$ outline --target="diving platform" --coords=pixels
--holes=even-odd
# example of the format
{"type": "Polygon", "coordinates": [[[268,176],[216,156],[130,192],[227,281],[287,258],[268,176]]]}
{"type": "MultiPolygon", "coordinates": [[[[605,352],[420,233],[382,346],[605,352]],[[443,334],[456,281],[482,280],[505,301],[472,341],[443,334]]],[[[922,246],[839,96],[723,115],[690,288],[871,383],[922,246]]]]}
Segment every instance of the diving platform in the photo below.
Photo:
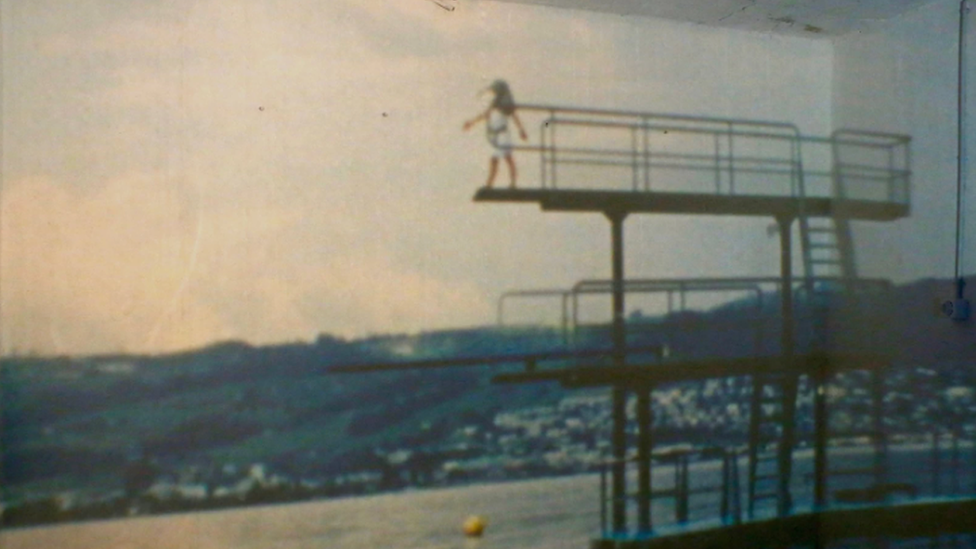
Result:
{"type": "Polygon", "coordinates": [[[474,196],[474,202],[492,203],[537,203],[542,211],[559,212],[618,212],[652,214],[665,214],[784,217],[794,219],[802,216],[831,218],[839,215],[852,220],[879,221],[894,221],[910,214],[908,203],[839,199],[831,197],[808,197],[802,200],[792,196],[733,195],[645,191],[611,191],[568,189],[540,189],[480,188],[474,196]]]}
{"type": "Polygon", "coordinates": [[[866,355],[811,353],[794,357],[787,371],[780,357],[768,357],[679,361],[666,361],[658,360],[652,363],[617,366],[586,366],[566,368],[538,369],[498,374],[492,380],[496,383],[514,383],[557,382],[568,388],[578,388],[624,384],[630,387],[652,386],[685,381],[698,381],[708,379],[747,376],[780,375],[807,375],[821,377],[843,371],[859,370],[872,371],[884,369],[890,364],[890,358],[878,355],[866,355]]]}
{"type": "MultiPolygon", "coordinates": [[[[600,213],[610,222],[611,278],[583,283],[570,291],[516,292],[508,296],[562,298],[564,330],[569,321],[568,301],[573,300],[573,328],[577,327],[575,300],[582,293],[610,293],[609,349],[571,349],[523,355],[468,357],[335,367],[332,373],[360,373],[396,370],[483,366],[506,368],[492,378],[495,383],[559,383],[568,388],[607,386],[611,392],[609,402],[610,438],[600,477],[600,537],[591,541],[594,548],[727,547],[804,544],[817,534],[788,538],[790,531],[812,532],[815,526],[857,515],[857,520],[874,520],[872,512],[824,515],[830,502],[830,477],[858,475],[870,485],[848,488],[847,500],[862,494],[888,494],[889,483],[883,376],[891,359],[881,355],[828,353],[799,345],[793,292],[836,288],[846,292],[887,284],[858,278],[850,222],[892,222],[910,215],[910,136],[841,129],[826,137],[810,137],[788,123],[518,104],[517,113],[525,126],[539,128],[532,141],[512,147],[514,162],[506,180],[495,159],[488,185],[474,192],[476,204],[537,204],[543,212],[600,213]],[[775,221],[779,242],[779,272],[776,278],[669,280],[628,279],[624,273],[624,222],[631,214],[662,214],[769,217],[775,221]],[[670,312],[671,294],[693,291],[755,291],[758,311],[764,290],[759,285],[775,285],[775,328],[762,334],[779,340],[772,353],[764,343],[745,356],[707,359],[691,350],[678,357],[659,338],[646,348],[628,346],[625,297],[628,292],[667,292],[670,312]],[[654,392],[673,383],[732,377],[750,377],[749,403],[741,407],[748,422],[746,450],[732,444],[690,452],[656,452],[654,392]],[[828,384],[836,373],[860,370],[871,380],[864,409],[870,422],[860,436],[869,441],[873,458],[868,466],[829,460],[830,440],[845,434],[829,430],[828,384]],[[697,512],[688,499],[710,488],[704,472],[722,473],[715,497],[722,527],[690,536],[665,534],[653,505],[661,498],[673,500],[677,524],[689,523],[697,512]],[[799,514],[793,450],[803,443],[810,457],[805,463],[812,515],[799,514]],[[656,486],[653,466],[675,467],[675,481],[669,486],[656,486]],[[803,275],[794,275],[794,223],[798,224],[803,275]],[[812,425],[797,425],[798,405],[809,406],[812,425]],[[737,469],[740,456],[748,459],[744,475],[737,469]],[[535,161],[539,177],[530,176],[535,161]],[[740,495],[740,476],[747,486],[740,495]],[[778,531],[787,538],[768,537],[778,531]],[[688,481],[693,468],[698,479],[688,481]]],[[[917,507],[918,516],[943,508],[917,507]]],[[[938,436],[933,436],[934,457],[938,458],[938,436]]]]}
{"type": "Polygon", "coordinates": [[[528,163],[537,162],[538,177],[525,184],[526,174],[513,189],[504,180],[476,191],[475,202],[538,203],[544,211],[636,213],[791,217],[803,221],[811,217],[875,221],[892,221],[910,214],[910,136],[842,128],[827,136],[804,135],[797,126],[790,123],[521,104],[517,111],[527,127],[538,126],[534,140],[511,147],[523,174],[528,163]]]}
{"type": "MultiPolygon", "coordinates": [[[[611,279],[584,280],[569,290],[508,291],[498,302],[499,325],[503,319],[504,298],[561,298],[563,330],[580,328],[576,299],[583,294],[611,294],[609,341],[601,334],[600,348],[578,347],[564,336],[566,347],[527,354],[476,356],[334,366],[329,373],[345,374],[466,367],[501,368],[491,379],[497,384],[558,383],[567,388],[609,387],[609,444],[593,467],[600,469],[600,536],[590,541],[593,549],[643,549],[727,547],[824,547],[853,538],[881,548],[889,539],[910,541],[949,534],[973,535],[974,499],[940,499],[944,468],[955,487],[961,486],[959,432],[891,433],[887,424],[885,376],[893,359],[870,347],[830,353],[830,345],[803,345],[793,295],[840,292],[863,299],[865,290],[887,291],[889,281],[858,277],[850,221],[892,222],[910,215],[910,136],[840,129],[827,137],[809,137],[787,123],[519,104],[518,112],[526,127],[538,123],[537,141],[512,147],[522,178],[510,187],[502,172],[495,186],[476,190],[475,203],[536,204],[545,212],[604,214],[610,223],[611,279]],[[672,279],[632,279],[624,276],[624,222],[630,214],[662,214],[771,217],[778,226],[780,270],[777,277],[672,279]],[[738,291],[754,295],[757,327],[752,348],[740,356],[708,355],[659,337],[646,340],[644,346],[628,345],[625,294],[666,293],[669,314],[674,293],[683,305],[686,292],[738,291]],[[655,391],[673,390],[674,384],[735,377],[748,379],[751,386],[735,409],[748,432],[738,440],[718,433],[697,446],[657,448],[655,391]],[[831,382],[855,370],[867,386],[856,393],[864,422],[831,426],[831,382]],[[912,459],[910,478],[893,478],[889,447],[897,447],[899,460],[912,459]],[[797,222],[803,275],[793,274],[794,226],[797,222]],[[858,439],[863,456],[833,442],[858,439]],[[537,155],[538,179],[527,175],[531,155],[537,155]],[[928,501],[918,497],[927,475],[931,478],[928,501]],[[918,450],[919,436],[930,436],[931,450],[918,450]],[[673,467],[673,481],[654,474],[673,467]],[[674,521],[661,517],[673,508],[674,521]],[[766,315],[774,326],[764,331],[766,315]],[[748,461],[740,474],[739,458],[748,461]]],[[[673,327],[687,337],[692,329],[678,323],[673,327]]]]}
{"type": "MultiPolygon", "coordinates": [[[[642,540],[653,534],[652,508],[653,414],[650,398],[656,387],[669,382],[716,377],[750,376],[753,384],[749,415],[747,515],[753,517],[759,501],[773,500],[778,518],[789,518],[794,511],[793,452],[797,442],[796,417],[801,377],[806,377],[812,393],[814,506],[821,509],[827,502],[828,444],[826,382],[842,366],[869,371],[872,378],[872,442],[876,457],[869,474],[881,485],[886,475],[882,375],[888,360],[876,357],[829,358],[821,355],[801,355],[797,348],[794,318],[793,224],[797,222],[805,281],[833,276],[849,289],[857,279],[851,221],[891,222],[910,215],[910,136],[841,129],[826,137],[804,136],[797,126],[788,123],[519,104],[517,113],[527,126],[538,122],[538,143],[511,147],[519,164],[537,154],[539,175],[534,187],[517,180],[513,164],[507,189],[491,180],[473,196],[476,203],[535,203],[545,212],[601,213],[610,221],[612,365],[505,373],[494,377],[500,383],[558,382],[567,387],[610,387],[612,424],[609,498],[603,498],[603,541],[642,540]],[[627,363],[623,223],[631,214],[667,214],[770,217],[775,221],[780,246],[778,355],[640,366],[627,363]],[[628,447],[633,439],[637,466],[635,509],[629,508],[628,447]],[[636,441],[628,435],[628,394],[635,397],[636,441]],[[634,514],[636,529],[628,524],[634,514]]],[[[726,468],[734,470],[734,457],[726,456],[726,468]]]]}

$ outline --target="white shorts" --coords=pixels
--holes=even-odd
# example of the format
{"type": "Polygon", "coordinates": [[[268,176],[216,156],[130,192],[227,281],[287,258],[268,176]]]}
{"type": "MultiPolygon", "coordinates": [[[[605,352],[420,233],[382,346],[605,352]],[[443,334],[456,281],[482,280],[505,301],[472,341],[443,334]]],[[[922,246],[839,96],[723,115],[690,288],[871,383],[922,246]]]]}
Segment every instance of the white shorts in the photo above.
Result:
{"type": "Polygon", "coordinates": [[[501,158],[509,156],[512,151],[512,142],[510,133],[506,130],[492,134],[489,139],[494,149],[492,156],[494,158],[501,158]]]}

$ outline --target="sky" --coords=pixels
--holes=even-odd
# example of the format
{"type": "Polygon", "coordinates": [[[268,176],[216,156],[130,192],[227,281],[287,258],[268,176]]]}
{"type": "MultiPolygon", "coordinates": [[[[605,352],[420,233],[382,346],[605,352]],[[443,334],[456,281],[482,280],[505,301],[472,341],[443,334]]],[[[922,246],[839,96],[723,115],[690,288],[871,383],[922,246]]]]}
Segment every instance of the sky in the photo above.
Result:
{"type": "MultiPolygon", "coordinates": [[[[822,135],[830,131],[829,44],[819,41],[626,20],[620,17],[482,1],[465,3],[450,12],[427,0],[77,0],[11,0],[3,3],[3,184],[0,203],[0,352],[66,354],[170,352],[232,339],[258,344],[310,340],[322,333],[351,337],[492,324],[500,294],[511,289],[566,287],[581,279],[609,277],[609,228],[599,215],[542,214],[534,206],[475,205],[470,198],[484,180],[489,150],[480,129],[465,133],[460,127],[487,104],[477,93],[497,77],[509,80],[518,101],[798,121],[806,132],[822,135]],[[772,80],[799,91],[779,94],[772,80]],[[743,74],[747,85],[728,86],[743,74]]],[[[777,242],[764,231],[770,220],[726,220],[659,217],[628,220],[627,274],[640,277],[777,275],[777,242]]],[[[520,173],[527,186],[535,175],[527,162],[520,173]]]]}

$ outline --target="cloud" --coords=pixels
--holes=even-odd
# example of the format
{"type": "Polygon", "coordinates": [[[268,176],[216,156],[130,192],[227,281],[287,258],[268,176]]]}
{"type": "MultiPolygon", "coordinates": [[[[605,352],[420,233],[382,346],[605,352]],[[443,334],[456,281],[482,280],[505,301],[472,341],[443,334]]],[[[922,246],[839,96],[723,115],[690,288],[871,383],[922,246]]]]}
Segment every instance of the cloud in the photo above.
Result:
{"type": "Polygon", "coordinates": [[[489,306],[473,284],[443,279],[397,262],[387,243],[362,247],[359,222],[351,216],[324,219],[301,226],[302,213],[291,206],[252,208],[238,206],[200,210],[202,191],[156,174],[132,174],[109,181],[94,191],[84,191],[48,180],[15,181],[3,192],[0,285],[3,352],[32,350],[45,353],[173,350],[203,345],[219,339],[242,338],[258,343],[313,337],[321,331],[354,336],[376,331],[413,331],[418,326],[443,327],[474,323],[489,317],[489,306]]]}
{"type": "MultiPolygon", "coordinates": [[[[309,338],[322,331],[348,335],[477,324],[493,318],[494,300],[504,289],[570,285],[581,278],[607,276],[607,226],[601,217],[540,215],[536,208],[473,206],[470,194],[486,177],[488,146],[480,132],[462,133],[460,124],[484,106],[475,93],[496,77],[508,78],[521,102],[624,108],[692,110],[719,105],[751,105],[754,92],[786,97],[778,80],[755,69],[756,81],[744,87],[720,70],[706,85],[692,82],[702,70],[758,47],[748,39],[730,54],[720,37],[690,45],[685,27],[500,2],[466,2],[450,13],[424,0],[335,0],[322,3],[213,0],[121,3],[91,0],[57,14],[52,0],[37,0],[41,8],[24,2],[6,26],[15,30],[5,50],[4,146],[2,325],[5,348],[76,351],[177,349],[232,338],[261,342],[309,338]],[[726,89],[739,90],[739,101],[722,100],[726,89]]],[[[628,255],[628,273],[645,276],[737,267],[709,259],[691,261],[672,235],[705,239],[720,250],[725,242],[716,231],[689,230],[696,223],[655,220],[646,237],[629,238],[645,256],[628,255]]],[[[522,182],[535,183],[539,160],[533,155],[518,158],[522,182]]],[[[794,99],[809,108],[810,97],[794,99]]]]}
{"type": "MultiPolygon", "coordinates": [[[[153,174],[133,174],[109,181],[98,190],[84,190],[47,180],[20,180],[7,184],[2,199],[2,255],[0,259],[3,343],[5,351],[34,349],[53,352],[137,349],[146,341],[158,311],[165,309],[168,298],[179,288],[192,258],[195,218],[184,183],[153,174]]],[[[204,316],[189,315],[186,323],[195,327],[213,322],[204,316]]]]}
{"type": "Polygon", "coordinates": [[[359,336],[379,332],[415,332],[418,325],[430,329],[479,324],[490,318],[490,305],[476,287],[464,281],[447,280],[397,264],[386,256],[350,250],[319,259],[311,258],[286,264],[274,259],[252,263],[243,267],[232,276],[216,277],[221,281],[193,294],[192,299],[220,313],[222,320],[234,333],[251,341],[264,342],[311,338],[320,332],[348,336],[359,336]]]}

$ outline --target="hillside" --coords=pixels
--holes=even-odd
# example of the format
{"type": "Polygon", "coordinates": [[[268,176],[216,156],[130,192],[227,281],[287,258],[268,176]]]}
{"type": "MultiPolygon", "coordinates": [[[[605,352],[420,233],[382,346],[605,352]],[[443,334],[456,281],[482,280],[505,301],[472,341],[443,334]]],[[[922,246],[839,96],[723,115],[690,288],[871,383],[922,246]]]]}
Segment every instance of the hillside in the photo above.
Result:
{"type": "MultiPolygon", "coordinates": [[[[72,502],[110,501],[161,486],[196,487],[198,499],[209,501],[221,493],[246,495],[257,486],[307,490],[308,495],[331,495],[470,480],[571,473],[587,470],[606,455],[607,403],[603,392],[570,393],[551,383],[500,387],[489,382],[496,369],[482,367],[354,375],[327,375],[333,365],[521,353],[567,348],[562,332],[539,328],[476,328],[461,330],[343,340],[324,335],[310,343],[255,347],[239,342],[225,342],[202,349],[163,356],[10,357],[0,363],[2,395],[3,503],[9,507],[71,493],[72,502]]],[[[797,329],[799,349],[887,352],[895,359],[887,388],[897,430],[924,430],[974,411],[976,345],[970,331],[957,329],[931,312],[933,297],[950,285],[933,280],[896,288],[887,298],[864,296],[857,300],[798,300],[797,329]],[[827,304],[828,315],[811,314],[827,304]]],[[[670,359],[772,355],[779,352],[778,299],[761,304],[744,300],[706,311],[677,313],[662,317],[630,316],[629,345],[666,345],[670,359]]],[[[746,379],[663,386],[655,393],[658,441],[741,443],[745,432],[744,406],[750,389],[746,379]]],[[[606,328],[574,334],[577,348],[608,348],[606,328]]],[[[837,424],[852,424],[864,404],[854,396],[838,399],[835,408],[851,412],[837,424]]],[[[848,375],[833,382],[852,396],[863,393],[864,376],[848,375]]],[[[809,420],[809,405],[800,404],[801,437],[809,420]]],[[[962,422],[973,431],[971,419],[962,422]]]]}

